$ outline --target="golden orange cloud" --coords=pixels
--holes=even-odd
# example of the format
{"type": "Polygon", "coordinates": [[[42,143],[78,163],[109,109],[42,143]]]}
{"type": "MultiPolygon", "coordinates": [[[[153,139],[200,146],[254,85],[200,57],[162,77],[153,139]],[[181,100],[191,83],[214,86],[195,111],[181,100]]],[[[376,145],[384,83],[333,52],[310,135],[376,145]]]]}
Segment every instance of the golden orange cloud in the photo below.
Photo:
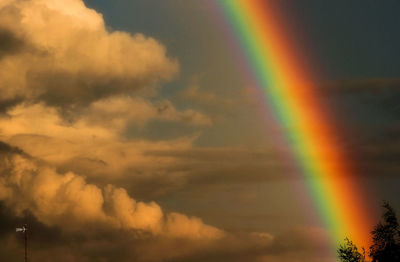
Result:
{"type": "Polygon", "coordinates": [[[154,39],[140,34],[133,35],[120,31],[110,31],[106,29],[102,15],[91,9],[87,8],[81,0],[41,0],[19,1],[4,1],[0,7],[0,28],[4,33],[5,42],[10,39],[21,42],[19,49],[6,51],[0,44],[0,54],[4,53],[0,58],[0,90],[2,94],[1,100],[21,98],[32,100],[42,100],[49,104],[60,106],[83,104],[111,95],[130,92],[137,89],[156,84],[158,81],[171,79],[178,72],[179,68],[177,61],[167,57],[165,47],[154,39]]]}
{"type": "Polygon", "coordinates": [[[22,152],[9,147],[2,144],[2,149],[0,153],[0,171],[2,175],[0,181],[0,200],[5,202],[7,206],[19,214],[26,210],[32,212],[39,221],[51,226],[56,225],[67,231],[74,231],[85,230],[86,227],[95,225],[101,227],[141,231],[156,235],[160,235],[168,237],[190,239],[218,239],[224,236],[224,232],[214,227],[206,225],[199,218],[189,217],[179,213],[173,213],[165,214],[159,205],[154,202],[146,203],[137,201],[129,196],[125,189],[109,185],[103,188],[87,183],[82,176],[70,172],[63,174],[58,173],[55,169],[37,161],[22,152]]]}
{"type": "MultiPolygon", "coordinates": [[[[200,219],[177,213],[164,213],[161,207],[154,202],[147,203],[138,201],[130,197],[125,189],[111,185],[103,186],[87,183],[83,173],[72,172],[69,166],[63,173],[56,169],[78,159],[88,160],[83,164],[91,175],[120,175],[133,166],[154,164],[154,157],[144,154],[145,150],[156,150],[191,147],[194,137],[184,137],[171,141],[154,142],[145,140],[129,140],[124,135],[127,126],[133,124],[142,127],[151,121],[158,120],[184,123],[196,126],[211,125],[211,119],[203,114],[191,109],[180,111],[168,100],[153,102],[145,98],[133,97],[133,92],[142,88],[151,88],[161,81],[171,79],[179,72],[178,61],[167,56],[165,47],[155,39],[139,34],[134,35],[120,31],[112,31],[106,28],[102,15],[92,9],[86,7],[82,0],[34,0],[24,1],[13,0],[0,2],[0,34],[5,43],[0,43],[0,103],[7,104],[0,116],[0,139],[27,152],[12,151],[1,153],[0,199],[18,214],[28,209],[41,223],[81,231],[89,224],[98,224],[104,227],[138,231],[175,238],[196,239],[217,239],[224,235],[223,231],[203,223],[200,219]]],[[[174,160],[165,158],[166,163],[174,160]]]]}

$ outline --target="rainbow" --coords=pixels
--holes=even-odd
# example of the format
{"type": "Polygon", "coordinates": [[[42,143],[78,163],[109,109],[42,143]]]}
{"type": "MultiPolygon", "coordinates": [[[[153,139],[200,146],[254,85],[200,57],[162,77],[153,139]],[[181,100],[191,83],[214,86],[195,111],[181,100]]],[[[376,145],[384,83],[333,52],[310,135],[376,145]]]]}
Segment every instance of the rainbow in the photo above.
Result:
{"type": "Polygon", "coordinates": [[[285,24],[277,5],[280,1],[264,0],[220,0],[215,2],[219,11],[228,26],[227,31],[231,31],[231,39],[238,48],[234,48],[235,52],[241,52],[235,57],[242,57],[241,67],[246,79],[261,90],[264,95],[267,104],[273,111],[279,123],[283,127],[285,140],[290,146],[294,158],[301,174],[305,179],[308,191],[312,198],[323,225],[330,233],[330,242],[335,249],[344,238],[348,237],[358,244],[365,246],[369,244],[369,233],[372,227],[369,211],[362,190],[356,178],[352,173],[349,160],[339,147],[336,139],[338,134],[330,124],[328,113],[319,100],[310,74],[302,64],[299,56],[300,52],[296,49],[295,42],[289,40],[285,24]]]}

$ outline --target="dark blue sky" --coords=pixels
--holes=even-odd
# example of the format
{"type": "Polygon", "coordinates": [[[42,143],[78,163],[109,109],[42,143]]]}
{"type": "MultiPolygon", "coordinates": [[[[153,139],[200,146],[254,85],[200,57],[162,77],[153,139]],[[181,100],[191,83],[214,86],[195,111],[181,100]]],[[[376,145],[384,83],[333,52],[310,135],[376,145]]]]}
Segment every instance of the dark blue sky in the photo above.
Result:
{"type": "Polygon", "coordinates": [[[400,25],[400,2],[395,0],[379,1],[370,0],[358,1],[348,1],[344,0],[332,1],[304,0],[302,1],[282,1],[287,8],[299,21],[294,21],[293,27],[298,27],[304,37],[310,52],[315,52],[316,62],[320,67],[321,75],[331,79],[346,78],[385,77],[400,77],[400,71],[400,35],[399,31],[400,25]]]}
{"type": "MultiPolygon", "coordinates": [[[[311,55],[311,61],[320,78],[327,79],[358,78],[371,77],[400,77],[400,53],[398,49],[400,45],[400,2],[395,0],[376,1],[370,0],[348,1],[344,0],[330,1],[308,0],[290,1],[286,0],[281,2],[282,7],[296,36],[302,43],[305,52],[311,55]]],[[[215,34],[212,14],[207,9],[205,5],[195,1],[170,0],[160,1],[155,0],[141,1],[125,1],[85,0],[87,4],[102,12],[108,24],[115,29],[122,29],[134,32],[141,32],[153,36],[162,41],[173,55],[177,55],[185,63],[185,57],[191,46],[199,50],[197,59],[203,55],[202,49],[215,46],[215,34]]],[[[190,54],[192,59],[196,59],[196,54],[190,54]]]]}

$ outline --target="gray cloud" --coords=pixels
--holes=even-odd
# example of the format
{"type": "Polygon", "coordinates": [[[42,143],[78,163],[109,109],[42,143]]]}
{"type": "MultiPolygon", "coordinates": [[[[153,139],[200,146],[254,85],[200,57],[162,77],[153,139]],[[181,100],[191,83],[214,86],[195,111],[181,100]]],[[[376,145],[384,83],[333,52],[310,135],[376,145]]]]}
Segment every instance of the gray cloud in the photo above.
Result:
{"type": "Polygon", "coordinates": [[[93,174],[89,177],[100,184],[113,183],[120,185],[127,185],[129,191],[141,198],[149,198],[162,195],[175,190],[186,190],[225,186],[230,186],[259,183],[279,180],[298,179],[299,177],[294,171],[294,166],[289,162],[276,156],[275,152],[268,149],[227,148],[194,148],[190,145],[181,147],[181,149],[168,148],[160,149],[156,148],[152,150],[144,149],[140,153],[145,161],[133,163],[120,170],[121,174],[117,176],[111,174],[107,175],[108,158],[72,158],[58,167],[62,170],[72,170],[78,173],[93,174]]]}
{"type": "Polygon", "coordinates": [[[319,91],[331,93],[344,94],[352,94],[369,93],[375,94],[379,92],[383,92],[393,90],[398,92],[400,87],[400,78],[361,78],[359,79],[349,79],[337,81],[332,81],[328,83],[323,83],[319,85],[319,91]]]}
{"type": "Polygon", "coordinates": [[[391,176],[398,176],[400,169],[398,162],[400,155],[400,128],[396,123],[388,126],[380,126],[380,130],[379,133],[368,133],[345,147],[349,155],[353,158],[354,166],[358,168],[359,174],[364,176],[367,175],[374,177],[391,176]]]}

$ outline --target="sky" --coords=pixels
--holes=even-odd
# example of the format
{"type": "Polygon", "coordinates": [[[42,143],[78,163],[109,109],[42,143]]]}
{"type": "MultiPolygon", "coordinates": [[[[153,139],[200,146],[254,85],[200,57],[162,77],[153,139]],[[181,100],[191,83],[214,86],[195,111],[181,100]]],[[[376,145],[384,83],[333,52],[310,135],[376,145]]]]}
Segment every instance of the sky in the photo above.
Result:
{"type": "MultiPolygon", "coordinates": [[[[20,261],[23,257],[23,239],[14,229],[27,222],[30,229],[29,253],[32,261],[54,261],[54,255],[62,262],[121,261],[236,261],[263,262],[267,261],[328,262],[336,261],[330,249],[328,234],[306,187],[306,181],[296,170],[296,165],[283,156],[292,149],[280,141],[282,130],[259,91],[244,80],[215,9],[206,1],[164,0],[0,0],[0,256],[6,261],[20,261]]],[[[370,216],[378,222],[381,202],[386,199],[400,213],[398,157],[400,153],[400,67],[399,0],[376,1],[372,0],[354,1],[284,0],[279,3],[296,46],[313,76],[319,99],[329,111],[342,149],[352,166],[364,199],[373,211],[370,216]]]]}

